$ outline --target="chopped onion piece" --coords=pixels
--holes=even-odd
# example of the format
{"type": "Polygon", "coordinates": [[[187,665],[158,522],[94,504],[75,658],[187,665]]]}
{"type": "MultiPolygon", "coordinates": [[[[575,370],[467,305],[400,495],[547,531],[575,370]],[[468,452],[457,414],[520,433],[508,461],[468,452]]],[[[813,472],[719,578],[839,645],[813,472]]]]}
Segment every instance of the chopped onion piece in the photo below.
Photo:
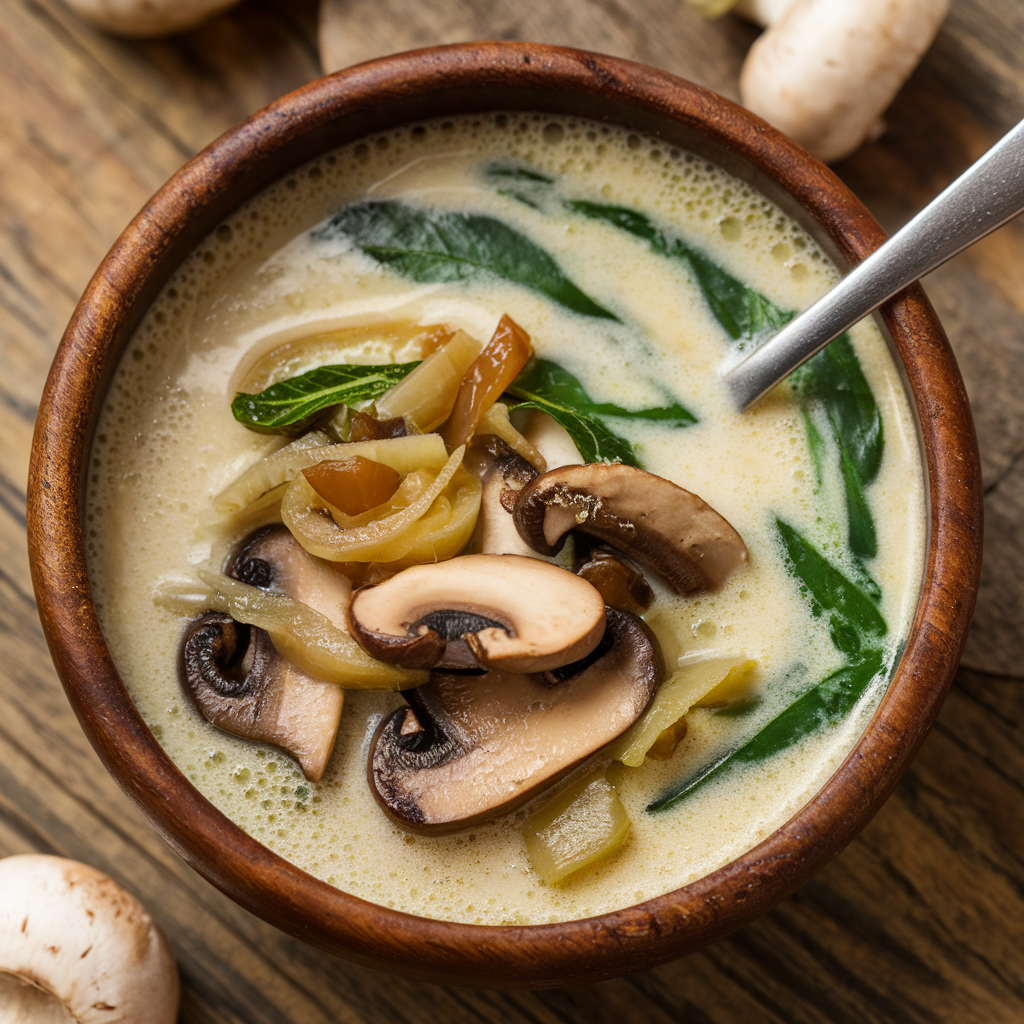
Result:
{"type": "Polygon", "coordinates": [[[230,615],[237,621],[264,629],[282,656],[312,676],[351,689],[405,689],[425,683],[429,673],[398,668],[371,658],[348,633],[339,629],[324,615],[290,597],[254,587],[220,573],[199,570],[198,575],[205,586],[165,584],[156,593],[157,602],[178,612],[195,613],[210,610],[230,615]]]}
{"type": "Polygon", "coordinates": [[[625,841],[631,828],[631,822],[614,788],[601,771],[586,777],[562,792],[527,819],[523,826],[523,833],[531,863],[543,880],[549,884],[555,883],[617,851],[625,841]]]}
{"type": "Polygon", "coordinates": [[[750,696],[756,688],[758,661],[748,660],[740,664],[735,665],[719,683],[699,700],[694,703],[693,707],[713,707],[731,703],[750,696]]]}
{"type": "Polygon", "coordinates": [[[419,347],[432,345],[439,332],[452,333],[443,325],[422,326],[410,320],[406,320],[321,330],[311,334],[295,336],[296,327],[266,339],[253,350],[233,377],[231,393],[242,391],[252,393],[261,391],[273,384],[320,366],[336,363],[379,364],[416,358],[409,350],[419,341],[419,347]]]}
{"type": "Polygon", "coordinates": [[[642,764],[649,750],[664,730],[675,723],[727,678],[734,667],[742,663],[735,658],[712,658],[681,667],[660,687],[653,702],[641,718],[605,750],[609,756],[631,767],[636,767],[642,764]]]}
{"type": "Polygon", "coordinates": [[[404,475],[421,468],[438,470],[446,464],[448,454],[440,437],[434,433],[387,439],[341,444],[329,444],[311,448],[297,447],[302,438],[254,464],[214,498],[214,507],[220,513],[231,513],[240,511],[281,485],[289,483],[303,470],[323,461],[359,456],[384,464],[404,475]]]}
{"type": "Polygon", "coordinates": [[[458,331],[440,348],[428,357],[404,379],[375,401],[378,418],[387,419],[402,416],[410,426],[423,433],[433,431],[448,418],[454,406],[463,378],[470,366],[480,353],[481,344],[464,331],[458,331]]]}

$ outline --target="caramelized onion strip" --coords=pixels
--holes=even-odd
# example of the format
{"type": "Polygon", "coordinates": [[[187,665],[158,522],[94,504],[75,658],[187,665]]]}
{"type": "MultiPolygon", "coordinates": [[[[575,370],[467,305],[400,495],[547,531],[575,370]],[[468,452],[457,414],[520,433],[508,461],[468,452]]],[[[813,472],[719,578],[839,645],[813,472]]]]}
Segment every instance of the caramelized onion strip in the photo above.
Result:
{"type": "Polygon", "coordinates": [[[416,536],[414,528],[449,484],[460,467],[465,447],[455,450],[435,476],[430,470],[418,470],[407,475],[390,501],[358,516],[349,516],[325,502],[300,473],[290,483],[282,501],[282,520],[303,547],[311,554],[332,561],[393,561],[407,554],[416,536]]]}
{"type": "Polygon", "coordinates": [[[403,476],[417,469],[440,470],[449,457],[441,438],[435,434],[423,434],[389,439],[312,447],[299,447],[296,442],[254,464],[214,498],[214,507],[219,513],[230,514],[244,509],[278,487],[291,481],[303,470],[325,460],[339,460],[357,455],[389,466],[403,476]]]}
{"type": "Polygon", "coordinates": [[[465,444],[473,435],[481,418],[521,371],[533,352],[529,335],[506,314],[501,319],[489,343],[469,367],[461,384],[451,415],[440,430],[449,449],[465,444]]]}

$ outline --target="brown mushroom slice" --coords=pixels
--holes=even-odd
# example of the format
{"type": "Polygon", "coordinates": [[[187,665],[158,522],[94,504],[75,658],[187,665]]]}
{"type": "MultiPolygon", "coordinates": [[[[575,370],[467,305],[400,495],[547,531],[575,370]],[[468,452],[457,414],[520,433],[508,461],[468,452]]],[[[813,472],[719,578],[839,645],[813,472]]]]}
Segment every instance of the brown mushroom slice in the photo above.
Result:
{"type": "Polygon", "coordinates": [[[434,673],[428,685],[405,692],[411,706],[399,709],[383,721],[374,738],[367,770],[377,802],[396,822],[416,831],[433,834],[455,831],[510,811],[553,783],[628,728],[644,711],[665,674],[658,645],[639,618],[608,608],[606,634],[597,652],[573,668],[554,688],[533,675],[497,672],[480,675],[434,673]]]}
{"type": "Polygon", "coordinates": [[[592,464],[577,466],[565,466],[542,475],[523,488],[512,515],[519,534],[534,550],[551,555],[561,548],[565,534],[572,528],[593,536],[625,553],[628,557],[663,577],[677,593],[718,589],[735,569],[748,562],[748,552],[735,528],[701,498],[663,478],[631,466],[619,464],[592,464]]]}
{"type": "Polygon", "coordinates": [[[372,657],[408,668],[442,667],[447,668],[491,668],[514,672],[540,672],[570,664],[593,652],[605,630],[605,605],[599,594],[588,582],[561,568],[534,558],[515,555],[475,554],[406,569],[379,585],[356,592],[349,613],[353,634],[372,657]]]}
{"type": "MultiPolygon", "coordinates": [[[[280,655],[265,630],[239,623],[222,613],[207,613],[188,628],[182,650],[182,676],[201,713],[213,724],[233,734],[279,746],[297,759],[306,777],[315,782],[321,778],[333,749],[344,702],[344,692],[339,686],[310,676],[280,655]]],[[[352,589],[347,579],[307,553],[283,526],[274,526],[257,531],[245,542],[227,566],[226,573],[233,578],[262,589],[282,592],[321,613],[340,629],[347,629],[347,607],[352,589]]]]}
{"type": "Polygon", "coordinates": [[[285,526],[275,525],[256,531],[244,543],[226,567],[226,575],[252,586],[282,593],[299,601],[323,615],[337,628],[348,631],[348,607],[351,597],[351,585],[348,579],[325,562],[308,554],[285,526]]]}
{"type": "Polygon", "coordinates": [[[181,651],[181,671],[185,685],[201,714],[216,727],[241,737],[278,746],[296,758],[307,778],[315,782],[321,778],[333,748],[341,712],[342,692],[337,686],[312,679],[280,656],[265,631],[236,622],[231,616],[211,611],[188,626],[181,651]]]}
{"type": "Polygon", "coordinates": [[[484,554],[513,554],[534,557],[535,553],[521,538],[515,528],[511,514],[520,490],[538,475],[536,469],[504,440],[492,434],[486,434],[475,438],[467,454],[467,462],[483,483],[480,511],[472,544],[473,551],[484,554]]]}
{"type": "Polygon", "coordinates": [[[617,554],[606,548],[597,547],[590,552],[587,560],[577,567],[576,572],[594,586],[601,594],[606,604],[638,615],[650,607],[654,597],[653,592],[642,573],[617,554]]]}

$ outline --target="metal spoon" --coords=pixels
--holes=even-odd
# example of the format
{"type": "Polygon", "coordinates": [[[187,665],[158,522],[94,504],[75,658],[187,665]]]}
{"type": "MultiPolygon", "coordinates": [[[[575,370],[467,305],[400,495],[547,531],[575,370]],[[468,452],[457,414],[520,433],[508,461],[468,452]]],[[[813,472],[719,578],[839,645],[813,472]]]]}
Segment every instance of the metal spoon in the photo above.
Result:
{"type": "Polygon", "coordinates": [[[745,411],[824,346],[901,290],[998,228],[1024,210],[1024,120],[897,233],[849,273],[838,285],[723,376],[738,411],[745,411]]]}

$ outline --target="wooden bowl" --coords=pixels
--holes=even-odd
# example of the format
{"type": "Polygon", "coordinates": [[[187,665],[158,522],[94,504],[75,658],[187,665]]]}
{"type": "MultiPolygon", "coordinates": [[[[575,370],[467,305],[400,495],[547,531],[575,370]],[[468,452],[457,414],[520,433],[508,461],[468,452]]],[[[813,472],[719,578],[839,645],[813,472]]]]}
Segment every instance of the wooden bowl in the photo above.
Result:
{"type": "Polygon", "coordinates": [[[972,614],[979,573],[982,513],[977,448],[969,406],[954,358],[932,308],[919,288],[908,289],[880,311],[902,363],[918,419],[927,472],[930,523],[925,580],[902,662],[865,734],[835,776],[807,806],[757,847],[697,883],[629,908],[587,920],[527,927],[474,926],[423,919],[364,902],[306,874],[249,837],[202,797],[163,752],[133,705],[107,649],[90,596],[82,539],[82,499],[91,432],[121,350],[152,300],[181,260],[224,216],[268,184],[311,158],[360,136],[426,117],[498,109],[517,109],[569,114],[626,125],[707,157],[756,186],[808,230],[843,269],[867,256],[886,236],[864,207],[829,170],[753,115],[703,89],[652,68],[604,56],[535,44],[481,43],[431,49],[382,59],[321,79],[285,97],[220,138],[171,178],[127,228],[90,282],[59,348],[42,401],[32,450],[28,517],[33,576],[42,622],[59,675],[83,727],[111,773],[169,845],[202,875],[249,910],[296,937],[358,962],[432,980],[486,987],[540,986],[607,977],[654,966],[714,941],[766,911],[834,857],[877,812],[925,738],[955,672],[972,614]]]}

